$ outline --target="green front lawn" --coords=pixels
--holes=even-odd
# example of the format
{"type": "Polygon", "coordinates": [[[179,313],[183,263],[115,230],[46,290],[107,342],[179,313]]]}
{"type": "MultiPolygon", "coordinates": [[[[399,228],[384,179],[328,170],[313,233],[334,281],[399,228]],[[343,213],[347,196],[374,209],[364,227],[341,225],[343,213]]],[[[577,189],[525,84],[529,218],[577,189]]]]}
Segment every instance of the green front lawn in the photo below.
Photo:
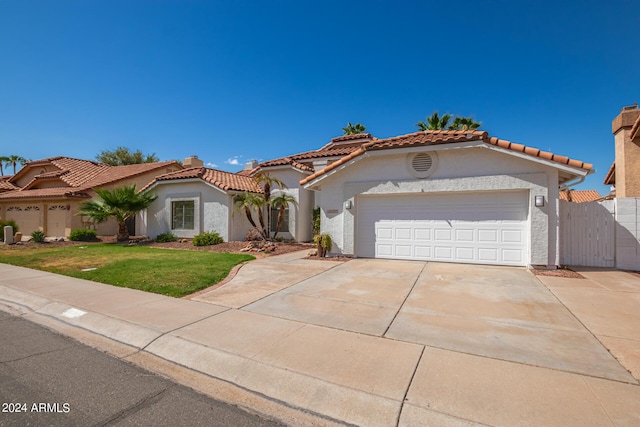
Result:
{"type": "Polygon", "coordinates": [[[227,276],[230,270],[236,265],[256,258],[249,255],[181,250],[174,250],[136,246],[124,246],[112,244],[89,244],[81,246],[72,246],[56,247],[46,245],[18,250],[12,249],[0,249],[0,263],[4,263],[52,272],[60,274],[118,286],[125,287],[177,297],[182,297],[216,284],[227,276]]]}

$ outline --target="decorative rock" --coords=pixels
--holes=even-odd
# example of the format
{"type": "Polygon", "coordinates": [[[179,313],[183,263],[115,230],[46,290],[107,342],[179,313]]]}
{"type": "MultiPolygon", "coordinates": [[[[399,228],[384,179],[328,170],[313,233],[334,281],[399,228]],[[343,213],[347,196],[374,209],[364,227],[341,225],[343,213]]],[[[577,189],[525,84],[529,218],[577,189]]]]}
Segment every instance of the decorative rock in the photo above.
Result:
{"type": "Polygon", "coordinates": [[[14,236],[14,242],[21,242],[23,237],[22,232],[16,232],[14,236]]]}

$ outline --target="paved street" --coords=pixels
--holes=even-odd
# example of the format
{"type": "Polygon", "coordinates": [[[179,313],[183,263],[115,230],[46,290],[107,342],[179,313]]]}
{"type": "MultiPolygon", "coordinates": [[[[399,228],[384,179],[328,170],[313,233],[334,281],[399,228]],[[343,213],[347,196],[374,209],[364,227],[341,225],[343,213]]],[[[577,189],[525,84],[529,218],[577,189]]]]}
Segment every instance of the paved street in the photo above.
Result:
{"type": "Polygon", "coordinates": [[[100,352],[21,318],[0,311],[0,402],[2,406],[0,414],[0,426],[134,426],[146,425],[161,426],[274,426],[278,424],[245,412],[235,407],[218,402],[183,386],[100,352]]]}

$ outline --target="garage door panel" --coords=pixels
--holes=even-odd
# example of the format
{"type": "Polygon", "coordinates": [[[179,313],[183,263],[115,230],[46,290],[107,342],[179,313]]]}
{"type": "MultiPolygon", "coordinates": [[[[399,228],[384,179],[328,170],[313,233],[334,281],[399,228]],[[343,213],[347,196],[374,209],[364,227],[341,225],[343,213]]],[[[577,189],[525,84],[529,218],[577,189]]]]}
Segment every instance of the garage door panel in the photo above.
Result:
{"type": "Polygon", "coordinates": [[[474,257],[474,248],[470,247],[459,247],[455,248],[455,255],[456,259],[462,260],[465,261],[473,261],[474,257]]]}
{"type": "Polygon", "coordinates": [[[498,234],[497,230],[493,229],[483,230],[485,229],[479,229],[478,232],[478,241],[481,242],[491,242],[493,243],[498,242],[498,234]]]}
{"type": "Polygon", "coordinates": [[[498,260],[498,250],[495,248],[479,248],[478,251],[478,257],[479,261],[487,263],[496,263],[498,260]]]}
{"type": "Polygon", "coordinates": [[[411,240],[412,233],[412,229],[410,228],[396,228],[395,231],[396,231],[395,236],[396,240],[411,240]]]}
{"type": "Polygon", "coordinates": [[[451,241],[452,239],[452,234],[451,229],[436,229],[434,230],[435,240],[439,242],[444,241],[451,241]]]}
{"type": "Polygon", "coordinates": [[[415,248],[415,257],[418,259],[427,259],[432,257],[432,253],[431,248],[430,246],[426,246],[416,245],[415,248]]]}
{"type": "Polygon", "coordinates": [[[515,243],[519,244],[524,242],[524,238],[522,230],[506,229],[508,230],[502,230],[502,242],[505,243],[515,243]]]}
{"type": "Polygon", "coordinates": [[[528,196],[526,192],[502,193],[427,195],[364,196],[357,198],[357,219],[356,252],[358,256],[373,257],[516,265],[526,265],[528,216],[528,196]]]}

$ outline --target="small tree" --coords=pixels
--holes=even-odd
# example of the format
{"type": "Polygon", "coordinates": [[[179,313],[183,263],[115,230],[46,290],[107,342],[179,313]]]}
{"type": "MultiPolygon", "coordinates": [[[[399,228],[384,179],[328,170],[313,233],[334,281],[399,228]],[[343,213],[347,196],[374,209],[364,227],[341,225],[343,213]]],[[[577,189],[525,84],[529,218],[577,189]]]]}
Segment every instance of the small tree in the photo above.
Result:
{"type": "Polygon", "coordinates": [[[3,157],[4,161],[4,165],[7,167],[13,167],[13,173],[15,176],[17,165],[18,163],[22,165],[26,164],[29,160],[23,157],[16,155],[11,155],[9,156],[3,157]]]}
{"type": "Polygon", "coordinates": [[[236,211],[243,211],[248,221],[258,231],[264,240],[267,236],[264,227],[264,218],[261,210],[265,203],[264,197],[259,194],[247,192],[235,195],[233,199],[236,211]],[[253,217],[252,212],[253,209],[257,209],[260,223],[260,227],[258,227],[253,217]]]}
{"type": "Polygon", "coordinates": [[[157,197],[149,192],[137,193],[135,183],[134,185],[115,188],[113,190],[101,189],[95,190],[101,199],[84,202],[80,205],[80,209],[77,215],[87,216],[97,223],[102,223],[113,217],[117,221],[118,225],[117,236],[118,241],[128,240],[129,236],[126,223],[128,219],[133,217],[139,212],[147,208],[157,197]]]}
{"type": "Polygon", "coordinates": [[[159,158],[154,153],[145,155],[139,149],[132,153],[128,148],[120,146],[115,149],[116,150],[110,151],[106,150],[99,153],[96,157],[98,161],[111,166],[118,166],[134,164],[151,163],[158,162],[159,158]]]}
{"type": "Polygon", "coordinates": [[[366,132],[366,126],[365,126],[360,123],[356,123],[355,125],[350,122],[348,122],[347,126],[344,128],[342,128],[344,135],[350,135],[361,134],[365,132],[366,132]]]}
{"type": "MultiPolygon", "coordinates": [[[[262,188],[264,196],[263,197],[265,203],[261,204],[267,209],[267,228],[263,228],[266,232],[267,238],[270,234],[271,218],[271,191],[274,185],[276,185],[281,189],[287,189],[287,186],[280,180],[274,177],[267,173],[263,172],[260,172],[253,177],[253,178],[260,187],[262,188]]],[[[259,201],[253,200],[254,204],[259,203],[259,201]]],[[[261,210],[258,210],[259,214],[261,213],[261,210]]]]}
{"type": "Polygon", "coordinates": [[[278,215],[277,219],[275,232],[273,238],[275,239],[281,227],[284,216],[285,211],[289,204],[297,206],[297,202],[295,198],[289,194],[285,193],[282,193],[272,199],[272,203],[274,207],[278,208],[278,215]]]}
{"type": "Polygon", "coordinates": [[[435,130],[441,130],[446,129],[450,120],[452,116],[449,114],[445,114],[439,117],[439,114],[436,110],[432,115],[426,118],[426,122],[417,122],[416,125],[420,131],[435,130]]]}

